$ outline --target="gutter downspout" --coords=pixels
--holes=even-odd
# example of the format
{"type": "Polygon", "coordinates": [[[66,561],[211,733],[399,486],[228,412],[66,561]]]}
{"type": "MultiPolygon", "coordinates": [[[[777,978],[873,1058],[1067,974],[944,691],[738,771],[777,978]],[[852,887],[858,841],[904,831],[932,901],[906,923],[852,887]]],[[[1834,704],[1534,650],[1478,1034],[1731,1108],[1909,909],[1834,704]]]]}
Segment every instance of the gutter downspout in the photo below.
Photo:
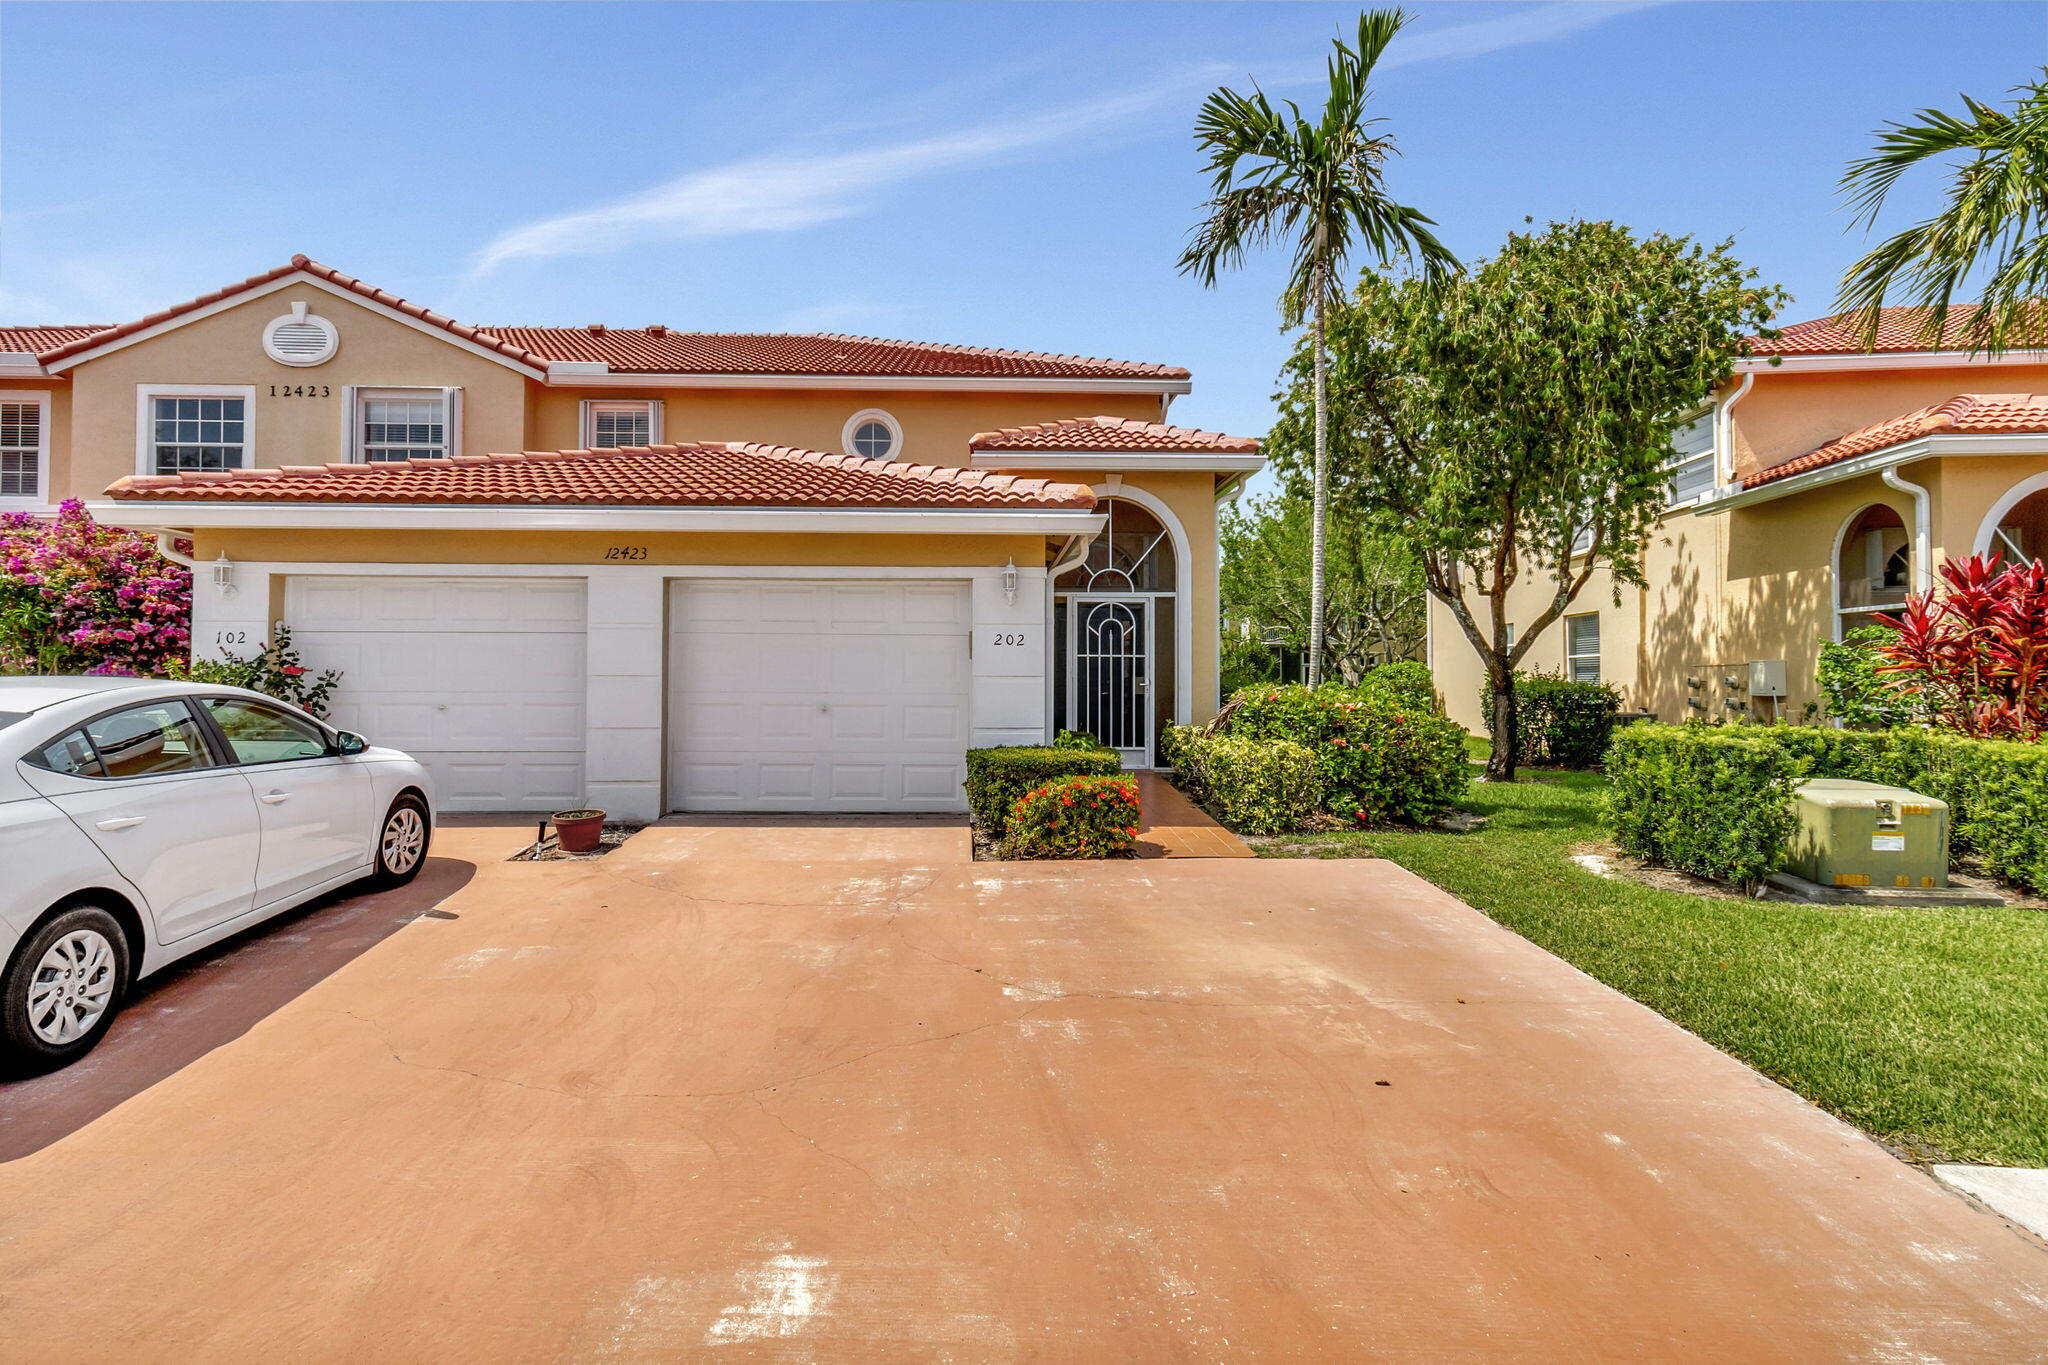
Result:
{"type": "Polygon", "coordinates": [[[1914,519],[1912,561],[1912,575],[1915,592],[1924,593],[1931,589],[1933,580],[1931,560],[1931,493],[1926,487],[1905,479],[1900,475],[1898,466],[1889,466],[1881,471],[1881,479],[1889,487],[1908,494],[1914,501],[1914,519]]]}
{"type": "Polygon", "coordinates": [[[1752,370],[1744,373],[1736,390],[1719,404],[1715,417],[1715,440],[1717,479],[1722,489],[1734,484],[1732,424],[1730,416],[1731,411],[1747,394],[1753,385],[1756,373],[1752,370]]]}
{"type": "MultiPolygon", "coordinates": [[[[177,532],[168,530],[158,530],[155,536],[156,547],[163,557],[196,573],[200,567],[194,559],[178,552],[175,548],[175,542],[179,537],[177,532]]],[[[186,538],[191,538],[188,532],[186,538]]]]}

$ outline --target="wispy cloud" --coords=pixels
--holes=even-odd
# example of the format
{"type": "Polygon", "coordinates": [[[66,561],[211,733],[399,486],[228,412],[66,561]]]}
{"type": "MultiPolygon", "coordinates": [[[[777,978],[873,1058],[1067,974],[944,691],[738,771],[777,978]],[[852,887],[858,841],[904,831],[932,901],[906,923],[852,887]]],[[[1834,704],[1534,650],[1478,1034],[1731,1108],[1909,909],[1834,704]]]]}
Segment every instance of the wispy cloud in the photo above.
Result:
{"type": "MultiPolygon", "coordinates": [[[[486,243],[472,258],[472,279],[513,261],[605,252],[643,243],[798,230],[863,214],[894,187],[947,172],[990,165],[1070,144],[1081,135],[1128,124],[1230,76],[1233,68],[1210,64],[1183,68],[1134,91],[938,136],[835,152],[794,151],[753,157],[691,173],[615,201],[513,227],[486,243]]],[[[1664,0],[1556,0],[1457,25],[1405,33],[1385,64],[1399,66],[1472,57],[1563,37],[1664,0]]],[[[1266,80],[1272,89],[1314,78],[1320,67],[1266,80]]]]}

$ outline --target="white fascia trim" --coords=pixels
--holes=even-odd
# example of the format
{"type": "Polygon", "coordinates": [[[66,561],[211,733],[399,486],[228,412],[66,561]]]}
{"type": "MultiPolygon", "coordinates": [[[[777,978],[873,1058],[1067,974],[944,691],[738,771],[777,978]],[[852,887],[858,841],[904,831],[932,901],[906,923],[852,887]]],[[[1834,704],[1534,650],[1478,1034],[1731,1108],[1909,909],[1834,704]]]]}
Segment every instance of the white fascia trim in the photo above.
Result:
{"type": "Polygon", "coordinates": [[[0,352],[0,378],[36,378],[45,377],[47,372],[33,352],[0,352]]]}
{"type": "Polygon", "coordinates": [[[1748,357],[1735,362],[1736,372],[1807,372],[1980,367],[2048,363],[2048,351],[2029,350],[1989,354],[1973,354],[1961,351],[1842,353],[1748,357]]]}
{"type": "Polygon", "coordinates": [[[1921,459],[1951,455],[2035,455],[2048,453],[2048,435],[2033,433],[1929,436],[1882,449],[1744,491],[1694,505],[1694,515],[1708,515],[1797,493],[1811,488],[1872,473],[1921,459]]]}
{"type": "Polygon", "coordinates": [[[939,376],[860,376],[781,374],[699,374],[558,372],[552,363],[544,381],[551,386],[580,387],[826,390],[1028,392],[1181,394],[1191,392],[1191,380],[1120,379],[974,378],[939,376]]]}
{"type": "Polygon", "coordinates": [[[1007,452],[980,452],[970,455],[970,467],[981,469],[1083,469],[1131,472],[1159,471],[1224,472],[1254,473],[1264,468],[1266,460],[1258,455],[1151,454],[1139,452],[1058,452],[1011,451],[1007,452]]]}
{"type": "Polygon", "coordinates": [[[992,510],[571,507],[523,505],[460,506],[456,505],[196,503],[101,500],[86,504],[96,519],[115,525],[172,529],[329,529],[710,532],[764,533],[783,532],[886,534],[1093,534],[1106,523],[1102,513],[1080,510],[992,510]]]}
{"type": "Polygon", "coordinates": [[[269,295],[296,284],[308,284],[339,299],[394,320],[424,334],[500,364],[537,381],[546,378],[545,372],[365,296],[301,270],[292,272],[276,280],[164,320],[156,324],[64,358],[47,367],[52,374],[269,295]]]}

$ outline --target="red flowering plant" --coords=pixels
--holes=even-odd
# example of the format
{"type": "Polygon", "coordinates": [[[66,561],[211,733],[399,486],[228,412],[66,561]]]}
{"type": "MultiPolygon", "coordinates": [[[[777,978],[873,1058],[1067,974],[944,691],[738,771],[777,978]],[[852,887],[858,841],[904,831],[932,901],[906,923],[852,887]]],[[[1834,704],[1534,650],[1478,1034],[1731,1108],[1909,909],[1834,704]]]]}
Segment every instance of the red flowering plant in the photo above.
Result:
{"type": "Polygon", "coordinates": [[[999,853],[1006,858],[1087,859],[1131,856],[1139,833],[1140,807],[1136,780],[1128,776],[1082,776],[1057,779],[1030,791],[1013,803],[999,853]]]}
{"type": "Polygon", "coordinates": [[[1940,568],[1941,590],[1910,595],[1898,615],[1880,618],[1896,628],[1897,635],[1882,646],[1878,671],[1895,689],[1921,699],[1939,725],[1978,738],[2039,741],[2048,730],[2048,567],[2037,560],[2005,567],[1994,555],[1947,560],[1940,568]]]}
{"type": "Polygon", "coordinates": [[[341,677],[339,670],[326,670],[316,674],[302,664],[288,628],[278,624],[270,642],[262,649],[248,656],[228,654],[219,659],[195,661],[188,666],[171,670],[174,676],[188,677],[196,681],[248,688],[289,702],[317,716],[325,716],[327,704],[341,677]]]}
{"type": "Polygon", "coordinates": [[[185,656],[189,646],[191,583],[189,570],[165,558],[151,539],[131,531],[98,525],[77,500],[66,500],[52,519],[19,512],[0,514],[0,673],[154,675],[185,656]]]}

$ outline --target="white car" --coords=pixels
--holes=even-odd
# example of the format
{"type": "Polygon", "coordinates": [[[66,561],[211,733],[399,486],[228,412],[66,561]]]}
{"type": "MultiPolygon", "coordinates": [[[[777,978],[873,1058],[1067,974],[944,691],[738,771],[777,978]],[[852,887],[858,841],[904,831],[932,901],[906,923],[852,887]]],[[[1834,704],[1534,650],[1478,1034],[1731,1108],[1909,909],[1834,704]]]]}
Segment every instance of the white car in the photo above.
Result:
{"type": "Polygon", "coordinates": [[[0,677],[0,1035],[0,1065],[15,1072],[55,1069],[96,1045],[136,979],[331,889],[364,879],[389,887],[412,880],[425,861],[432,826],[430,780],[422,765],[255,691],[190,683],[96,677],[0,677]]]}

